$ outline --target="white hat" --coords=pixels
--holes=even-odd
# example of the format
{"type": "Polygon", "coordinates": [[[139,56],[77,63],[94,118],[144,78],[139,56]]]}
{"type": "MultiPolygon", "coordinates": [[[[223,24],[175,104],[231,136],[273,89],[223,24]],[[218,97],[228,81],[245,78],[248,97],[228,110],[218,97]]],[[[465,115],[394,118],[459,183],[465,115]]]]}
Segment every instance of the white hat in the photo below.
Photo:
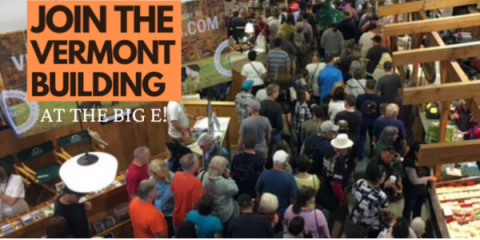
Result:
{"type": "Polygon", "coordinates": [[[418,218],[413,219],[410,225],[410,228],[414,231],[418,238],[422,237],[425,233],[425,223],[420,217],[416,217],[418,218]]]}
{"type": "Polygon", "coordinates": [[[352,141],[349,139],[347,134],[338,134],[337,137],[332,140],[331,139],[331,143],[334,148],[341,149],[345,149],[349,148],[353,146],[353,141],[352,141]]]}
{"type": "Polygon", "coordinates": [[[283,164],[284,162],[285,164],[289,156],[288,153],[283,150],[279,150],[275,152],[273,156],[273,161],[277,163],[283,164]]]}

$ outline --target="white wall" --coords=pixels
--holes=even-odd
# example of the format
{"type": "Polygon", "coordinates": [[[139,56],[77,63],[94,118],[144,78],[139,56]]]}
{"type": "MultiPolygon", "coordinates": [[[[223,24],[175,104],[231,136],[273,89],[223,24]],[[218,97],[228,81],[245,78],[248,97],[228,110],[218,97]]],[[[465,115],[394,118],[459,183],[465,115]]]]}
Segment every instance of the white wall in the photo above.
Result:
{"type": "Polygon", "coordinates": [[[27,24],[27,0],[0,0],[0,33],[10,32],[15,31],[26,30],[27,24]]]}

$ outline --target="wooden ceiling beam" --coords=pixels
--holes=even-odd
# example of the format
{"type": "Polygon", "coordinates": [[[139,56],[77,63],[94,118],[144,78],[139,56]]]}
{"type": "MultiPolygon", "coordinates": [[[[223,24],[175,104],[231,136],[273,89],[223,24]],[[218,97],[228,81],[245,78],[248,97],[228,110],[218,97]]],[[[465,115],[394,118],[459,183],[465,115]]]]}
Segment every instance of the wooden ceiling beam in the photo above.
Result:
{"type": "Polygon", "coordinates": [[[399,66],[417,63],[422,63],[438,61],[448,61],[472,57],[477,57],[480,52],[480,42],[468,42],[470,43],[457,44],[445,46],[433,47],[418,49],[402,51],[398,52],[394,52],[392,57],[394,65],[399,66]]]}
{"type": "Polygon", "coordinates": [[[439,101],[451,101],[459,99],[465,99],[480,98],[480,81],[470,81],[468,82],[462,82],[450,83],[438,85],[419,86],[404,89],[402,98],[403,100],[403,104],[407,105],[420,104],[439,101]]]}
{"type": "Polygon", "coordinates": [[[417,1],[399,4],[395,4],[383,6],[379,8],[379,15],[382,16],[395,15],[405,13],[417,12],[436,9],[445,8],[475,4],[480,3],[480,0],[431,0],[427,1],[417,1]]]}
{"type": "Polygon", "coordinates": [[[419,159],[419,165],[424,166],[432,166],[446,164],[451,163],[472,162],[480,160],[480,140],[471,140],[467,141],[462,141],[447,143],[440,143],[422,144],[420,148],[418,159],[419,159]]]}
{"type": "Polygon", "coordinates": [[[401,35],[423,33],[434,32],[444,30],[464,28],[480,26],[480,13],[479,13],[450,17],[408,22],[393,24],[389,24],[385,26],[385,30],[384,32],[386,36],[397,36],[401,35]]]}

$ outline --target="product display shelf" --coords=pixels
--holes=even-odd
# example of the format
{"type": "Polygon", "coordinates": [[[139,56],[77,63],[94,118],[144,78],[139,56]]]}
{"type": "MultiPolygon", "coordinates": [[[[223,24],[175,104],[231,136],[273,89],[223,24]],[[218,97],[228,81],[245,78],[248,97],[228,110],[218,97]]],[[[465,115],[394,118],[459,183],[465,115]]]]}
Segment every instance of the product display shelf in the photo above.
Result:
{"type": "Polygon", "coordinates": [[[436,234],[438,238],[480,238],[480,194],[477,192],[480,187],[480,177],[474,177],[463,179],[436,183],[433,188],[430,189],[430,203],[432,212],[431,213],[431,219],[437,227],[436,234]],[[448,199],[444,198],[449,195],[448,199]]]}
{"type": "MultiPolygon", "coordinates": [[[[7,238],[42,238],[45,234],[45,229],[54,212],[54,204],[55,198],[31,208],[26,212],[22,213],[10,218],[6,219],[0,223],[0,237],[7,238]]],[[[126,187],[124,183],[125,174],[121,173],[112,184],[103,190],[96,193],[87,194],[81,201],[91,201],[93,208],[86,214],[92,227],[92,235],[98,236],[92,224],[98,221],[110,217],[116,216],[115,211],[118,206],[125,205],[128,201],[126,187]]],[[[112,234],[119,238],[121,230],[130,229],[130,220],[127,218],[119,219],[115,218],[115,224],[111,227],[100,233],[103,234],[112,234]]]]}

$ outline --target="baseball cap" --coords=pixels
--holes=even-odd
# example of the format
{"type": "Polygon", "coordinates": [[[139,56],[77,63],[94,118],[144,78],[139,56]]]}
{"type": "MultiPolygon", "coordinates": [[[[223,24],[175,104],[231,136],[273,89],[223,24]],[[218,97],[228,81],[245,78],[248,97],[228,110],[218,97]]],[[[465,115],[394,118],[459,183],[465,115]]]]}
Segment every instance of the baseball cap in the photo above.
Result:
{"type": "Polygon", "coordinates": [[[244,90],[249,91],[252,87],[254,83],[254,81],[252,80],[247,80],[243,82],[242,85],[242,90],[244,90]]]}
{"type": "Polygon", "coordinates": [[[283,150],[279,150],[275,152],[273,156],[273,161],[277,163],[282,163],[280,164],[286,163],[289,156],[289,154],[283,150]]]}
{"type": "Polygon", "coordinates": [[[259,111],[261,107],[260,103],[256,100],[253,100],[253,99],[248,102],[248,107],[252,110],[257,112],[259,111]]]}
{"type": "Polygon", "coordinates": [[[293,11],[296,11],[300,9],[300,7],[298,3],[294,3],[290,5],[290,9],[293,11]]]}
{"type": "Polygon", "coordinates": [[[251,206],[252,202],[252,197],[248,194],[242,194],[238,197],[237,201],[239,205],[240,209],[245,209],[251,206]]]}
{"type": "Polygon", "coordinates": [[[334,124],[332,121],[326,121],[322,123],[320,127],[321,132],[325,133],[328,132],[335,132],[339,130],[339,126],[334,124]]]}
{"type": "Polygon", "coordinates": [[[371,40],[375,42],[380,43],[382,42],[382,38],[380,36],[376,35],[371,39],[371,40]]]}

